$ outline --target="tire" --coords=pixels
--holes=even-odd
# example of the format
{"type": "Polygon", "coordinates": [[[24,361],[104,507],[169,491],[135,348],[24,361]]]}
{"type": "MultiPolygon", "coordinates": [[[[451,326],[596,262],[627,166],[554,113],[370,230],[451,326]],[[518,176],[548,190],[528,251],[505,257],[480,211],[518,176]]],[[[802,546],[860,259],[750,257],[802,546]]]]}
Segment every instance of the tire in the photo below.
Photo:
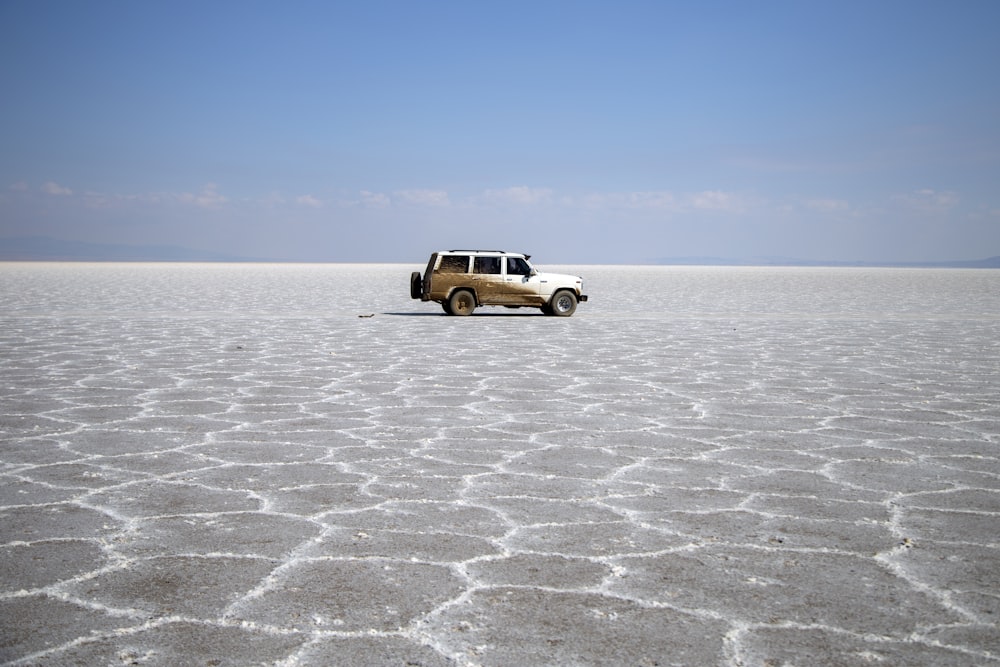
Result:
{"type": "Polygon", "coordinates": [[[410,280],[410,295],[412,299],[420,299],[423,291],[423,283],[421,275],[419,272],[412,272],[410,280]]]}
{"type": "Polygon", "coordinates": [[[444,312],[448,315],[453,315],[453,314],[451,310],[449,301],[445,301],[441,302],[441,305],[444,312]]]}
{"type": "Polygon", "coordinates": [[[470,290],[460,289],[454,292],[449,299],[448,303],[451,314],[458,316],[466,316],[471,315],[476,306],[475,296],[470,290]]]}
{"type": "Polygon", "coordinates": [[[562,290],[555,293],[548,306],[548,311],[553,315],[559,317],[569,317],[575,312],[577,305],[577,298],[573,292],[566,290],[562,290]]]}

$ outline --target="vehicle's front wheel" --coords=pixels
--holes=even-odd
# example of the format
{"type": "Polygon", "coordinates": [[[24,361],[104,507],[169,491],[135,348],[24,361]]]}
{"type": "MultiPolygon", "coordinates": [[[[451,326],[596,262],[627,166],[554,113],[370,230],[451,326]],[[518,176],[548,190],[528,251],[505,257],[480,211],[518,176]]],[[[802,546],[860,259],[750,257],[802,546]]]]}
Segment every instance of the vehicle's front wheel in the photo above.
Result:
{"type": "Polygon", "coordinates": [[[550,303],[548,310],[552,315],[562,317],[569,317],[575,312],[577,305],[577,299],[574,293],[567,290],[563,290],[556,293],[550,303]]]}
{"type": "Polygon", "coordinates": [[[452,294],[449,300],[449,306],[452,315],[461,316],[466,316],[471,315],[476,306],[475,298],[472,292],[464,290],[458,290],[452,294]]]}

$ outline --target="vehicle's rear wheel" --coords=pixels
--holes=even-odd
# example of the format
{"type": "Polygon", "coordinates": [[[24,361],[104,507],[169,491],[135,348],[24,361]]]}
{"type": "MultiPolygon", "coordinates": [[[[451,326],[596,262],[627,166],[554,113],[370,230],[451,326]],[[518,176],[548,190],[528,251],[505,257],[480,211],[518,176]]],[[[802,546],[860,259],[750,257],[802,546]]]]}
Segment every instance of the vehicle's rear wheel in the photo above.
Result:
{"type": "Polygon", "coordinates": [[[454,292],[449,299],[449,306],[452,315],[461,316],[466,316],[471,315],[476,306],[475,298],[472,292],[462,289],[454,292]]]}
{"type": "Polygon", "coordinates": [[[440,303],[444,312],[448,315],[453,315],[453,314],[450,307],[450,302],[447,300],[440,303]]]}
{"type": "Polygon", "coordinates": [[[573,292],[566,290],[562,290],[555,294],[549,305],[549,310],[552,315],[562,317],[569,317],[575,312],[577,305],[577,298],[573,292]]]}
{"type": "Polygon", "coordinates": [[[410,295],[412,299],[417,299],[421,298],[423,289],[421,273],[412,271],[410,281],[410,295]]]}

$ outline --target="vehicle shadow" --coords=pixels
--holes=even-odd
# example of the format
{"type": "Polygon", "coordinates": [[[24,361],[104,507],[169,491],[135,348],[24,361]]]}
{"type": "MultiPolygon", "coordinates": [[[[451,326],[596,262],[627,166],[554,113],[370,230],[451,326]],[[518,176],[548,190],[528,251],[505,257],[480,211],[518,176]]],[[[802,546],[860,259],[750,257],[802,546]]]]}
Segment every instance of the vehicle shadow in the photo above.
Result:
{"type": "MultiPolygon", "coordinates": [[[[477,311],[466,317],[544,317],[545,315],[540,312],[481,312],[477,311]]],[[[443,312],[384,312],[380,315],[390,316],[411,317],[452,317],[443,312]]]]}

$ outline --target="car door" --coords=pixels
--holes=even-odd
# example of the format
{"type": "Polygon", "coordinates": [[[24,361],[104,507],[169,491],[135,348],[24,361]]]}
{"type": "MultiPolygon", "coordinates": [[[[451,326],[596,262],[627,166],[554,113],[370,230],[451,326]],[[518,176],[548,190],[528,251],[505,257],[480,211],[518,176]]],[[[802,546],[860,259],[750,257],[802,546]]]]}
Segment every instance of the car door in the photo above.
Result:
{"type": "Polygon", "coordinates": [[[473,256],[473,271],[471,279],[480,303],[484,305],[505,303],[504,298],[504,280],[502,270],[502,258],[498,256],[473,256]]]}
{"type": "Polygon", "coordinates": [[[522,257],[505,257],[504,262],[504,303],[508,305],[521,305],[536,306],[541,305],[543,299],[539,296],[540,286],[538,277],[531,269],[530,265],[522,257]]]}

